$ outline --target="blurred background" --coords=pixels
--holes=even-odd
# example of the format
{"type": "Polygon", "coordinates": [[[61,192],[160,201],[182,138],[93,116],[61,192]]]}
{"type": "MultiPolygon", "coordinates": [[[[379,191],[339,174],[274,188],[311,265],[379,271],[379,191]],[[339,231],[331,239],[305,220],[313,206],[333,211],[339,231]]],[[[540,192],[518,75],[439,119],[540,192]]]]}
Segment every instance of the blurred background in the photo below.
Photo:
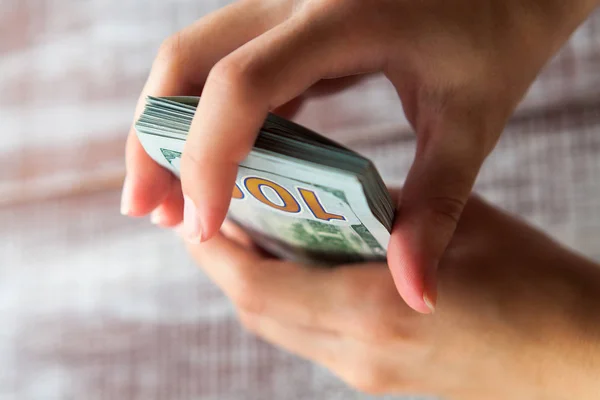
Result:
{"type": "MultiPolygon", "coordinates": [[[[124,175],[124,143],[136,101],[158,47],[165,37],[228,2],[220,0],[1,0],[0,5],[0,399],[363,399],[323,369],[280,351],[246,334],[238,325],[229,302],[193,264],[173,233],[153,227],[147,219],[132,220],[119,215],[120,186],[124,175]]],[[[520,215],[572,248],[600,261],[600,14],[598,10],[576,33],[540,76],[512,119],[495,152],[485,164],[476,189],[493,203],[520,215]]],[[[414,141],[393,88],[383,79],[377,76],[361,83],[355,90],[309,103],[296,120],[371,157],[388,183],[401,184],[412,159],[414,141]]]]}

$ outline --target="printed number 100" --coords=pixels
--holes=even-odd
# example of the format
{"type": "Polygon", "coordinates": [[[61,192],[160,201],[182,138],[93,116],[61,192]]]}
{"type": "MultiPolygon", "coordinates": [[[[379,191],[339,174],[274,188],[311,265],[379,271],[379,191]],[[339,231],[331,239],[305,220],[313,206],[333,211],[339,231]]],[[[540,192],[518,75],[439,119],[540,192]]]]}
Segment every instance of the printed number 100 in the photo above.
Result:
{"type": "MultiPolygon", "coordinates": [[[[262,178],[254,177],[246,177],[243,182],[244,192],[237,183],[234,187],[232,197],[234,199],[244,199],[246,195],[245,191],[260,202],[272,208],[289,213],[298,213],[302,209],[300,203],[292,193],[277,183],[262,178]],[[280,205],[274,202],[267,197],[264,192],[264,188],[269,188],[279,197],[280,205]]],[[[338,220],[347,220],[344,216],[327,212],[322,205],[314,191],[302,188],[298,188],[301,201],[308,209],[316,219],[325,221],[338,220]]]]}

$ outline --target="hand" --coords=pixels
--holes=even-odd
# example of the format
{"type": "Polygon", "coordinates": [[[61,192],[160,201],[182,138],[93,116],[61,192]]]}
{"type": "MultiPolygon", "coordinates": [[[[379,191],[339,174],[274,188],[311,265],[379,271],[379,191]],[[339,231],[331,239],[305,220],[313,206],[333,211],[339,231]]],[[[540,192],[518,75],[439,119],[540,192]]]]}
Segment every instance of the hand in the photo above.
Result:
{"type": "Polygon", "coordinates": [[[253,249],[251,240],[230,222],[224,225],[221,233],[203,244],[187,244],[192,256],[233,301],[246,328],[272,343],[325,366],[351,385],[363,391],[377,393],[423,393],[458,399],[596,399],[600,389],[600,324],[597,317],[600,307],[600,269],[559,246],[543,235],[476,198],[470,198],[456,233],[440,265],[439,305],[435,315],[426,317],[408,308],[398,295],[385,264],[354,265],[335,269],[317,269],[267,258],[253,249]]]}
{"type": "Polygon", "coordinates": [[[218,231],[227,212],[239,162],[246,157],[268,112],[291,101],[319,80],[382,71],[398,90],[406,115],[417,133],[417,148],[414,163],[407,177],[389,248],[389,265],[397,288],[411,308],[424,313],[431,311],[436,303],[436,269],[453,233],[482,162],[494,146],[509,116],[543,65],[593,9],[599,0],[575,0],[571,2],[552,0],[429,0],[425,1],[387,0],[243,0],[205,17],[164,42],[137,107],[140,113],[145,96],[203,94],[181,160],[182,193],[175,179],[146,156],[132,129],[127,146],[128,177],[124,188],[123,211],[130,215],[143,215],[154,210],[167,226],[180,220],[185,198],[185,225],[191,241],[206,241],[218,231]]]}

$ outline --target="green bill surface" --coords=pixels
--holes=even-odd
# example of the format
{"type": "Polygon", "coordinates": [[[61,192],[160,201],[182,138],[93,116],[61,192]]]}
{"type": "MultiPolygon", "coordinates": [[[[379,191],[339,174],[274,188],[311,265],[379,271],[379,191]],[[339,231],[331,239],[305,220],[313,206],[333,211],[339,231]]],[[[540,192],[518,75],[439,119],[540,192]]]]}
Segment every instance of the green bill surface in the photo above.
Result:
{"type": "MultiPolygon", "coordinates": [[[[334,264],[381,260],[385,259],[389,232],[389,221],[375,215],[365,193],[364,179],[355,172],[296,158],[292,155],[278,153],[274,144],[274,149],[266,150],[255,147],[247,158],[240,164],[229,210],[228,217],[250,233],[256,243],[278,256],[300,262],[318,264],[334,264]]],[[[138,136],[146,152],[157,162],[179,176],[180,160],[187,132],[179,121],[173,125],[172,120],[178,118],[178,106],[169,105],[168,115],[162,120],[155,106],[150,119],[146,117],[143,124],[137,126],[138,136]]]]}

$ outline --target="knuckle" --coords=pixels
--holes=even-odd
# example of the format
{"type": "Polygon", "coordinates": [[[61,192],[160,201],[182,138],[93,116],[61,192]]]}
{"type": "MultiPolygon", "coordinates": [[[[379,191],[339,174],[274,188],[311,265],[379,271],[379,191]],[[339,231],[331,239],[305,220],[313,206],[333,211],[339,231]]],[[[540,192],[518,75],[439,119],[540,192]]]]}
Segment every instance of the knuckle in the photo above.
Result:
{"type": "Polygon", "coordinates": [[[246,273],[239,273],[239,272],[234,275],[228,293],[232,301],[236,307],[246,314],[251,314],[256,316],[264,314],[266,303],[256,279],[250,276],[246,273]]]}
{"type": "Polygon", "coordinates": [[[196,150],[196,148],[192,148],[188,147],[183,151],[181,155],[180,166],[180,174],[183,176],[187,175],[189,172],[202,171],[202,166],[206,164],[204,164],[200,154],[196,150]]]}
{"type": "Polygon", "coordinates": [[[364,281],[358,277],[353,274],[343,274],[338,278],[340,282],[339,286],[342,290],[342,298],[347,299],[351,299],[362,298],[365,292],[364,281]]]}
{"type": "Polygon", "coordinates": [[[164,40],[160,46],[158,52],[157,61],[171,65],[176,64],[180,65],[183,61],[184,56],[183,45],[183,35],[181,32],[177,32],[164,40]]]}
{"type": "Polygon", "coordinates": [[[358,328],[362,331],[362,335],[365,340],[374,343],[382,344],[392,342],[397,340],[398,333],[394,324],[390,323],[389,316],[387,317],[382,314],[376,312],[364,317],[362,321],[359,321],[359,325],[358,328]]]}
{"type": "Polygon", "coordinates": [[[370,395],[379,395],[384,394],[387,390],[387,383],[381,368],[370,360],[358,360],[361,362],[356,362],[346,374],[346,382],[357,391],[370,395]]]}
{"type": "Polygon", "coordinates": [[[355,318],[356,333],[365,341],[370,343],[374,343],[379,345],[396,341],[399,334],[395,319],[396,311],[396,306],[400,298],[393,282],[386,270],[386,273],[376,274],[370,274],[366,279],[355,279],[349,280],[346,295],[353,299],[360,298],[364,308],[356,311],[355,318]]]}
{"type": "Polygon", "coordinates": [[[367,16],[373,10],[371,2],[366,2],[363,0],[305,0],[296,2],[295,13],[301,15],[307,25],[311,25],[322,18],[326,18],[328,27],[334,27],[339,29],[344,27],[338,21],[354,21],[358,23],[360,21],[368,20],[367,16]]]}
{"type": "Polygon", "coordinates": [[[390,317],[389,310],[385,303],[376,302],[380,305],[374,307],[369,313],[365,313],[357,322],[357,330],[364,340],[370,343],[381,345],[394,342],[398,339],[399,333],[395,321],[390,317]]]}
{"type": "Polygon", "coordinates": [[[202,160],[203,156],[199,152],[197,148],[186,148],[181,155],[179,171],[179,175],[182,187],[184,193],[194,193],[193,188],[197,187],[199,179],[205,171],[204,166],[208,164],[202,160]]]}
{"type": "Polygon", "coordinates": [[[294,3],[294,11],[297,13],[311,14],[316,11],[321,10],[332,2],[332,0],[296,0],[294,3]]]}
{"type": "Polygon", "coordinates": [[[351,311],[347,316],[354,329],[355,334],[362,340],[369,343],[387,343],[393,340],[396,334],[395,325],[390,323],[390,310],[390,306],[396,304],[399,298],[392,280],[388,274],[379,274],[381,278],[374,278],[377,274],[369,273],[373,271],[368,270],[362,271],[355,271],[345,274],[340,274],[338,278],[340,291],[339,297],[350,303],[354,303],[357,299],[361,299],[361,307],[351,311]]]}
{"type": "Polygon", "coordinates": [[[254,61],[252,56],[247,57],[237,56],[235,57],[229,56],[222,59],[215,64],[209,73],[208,80],[215,83],[217,85],[228,90],[236,89],[238,90],[243,89],[249,86],[256,80],[257,76],[255,72],[257,69],[257,63],[254,61]]]}
{"type": "Polygon", "coordinates": [[[457,224],[459,220],[466,203],[466,201],[455,196],[436,196],[430,197],[427,201],[427,206],[428,208],[435,218],[436,222],[444,224],[448,223],[457,224]]]}

